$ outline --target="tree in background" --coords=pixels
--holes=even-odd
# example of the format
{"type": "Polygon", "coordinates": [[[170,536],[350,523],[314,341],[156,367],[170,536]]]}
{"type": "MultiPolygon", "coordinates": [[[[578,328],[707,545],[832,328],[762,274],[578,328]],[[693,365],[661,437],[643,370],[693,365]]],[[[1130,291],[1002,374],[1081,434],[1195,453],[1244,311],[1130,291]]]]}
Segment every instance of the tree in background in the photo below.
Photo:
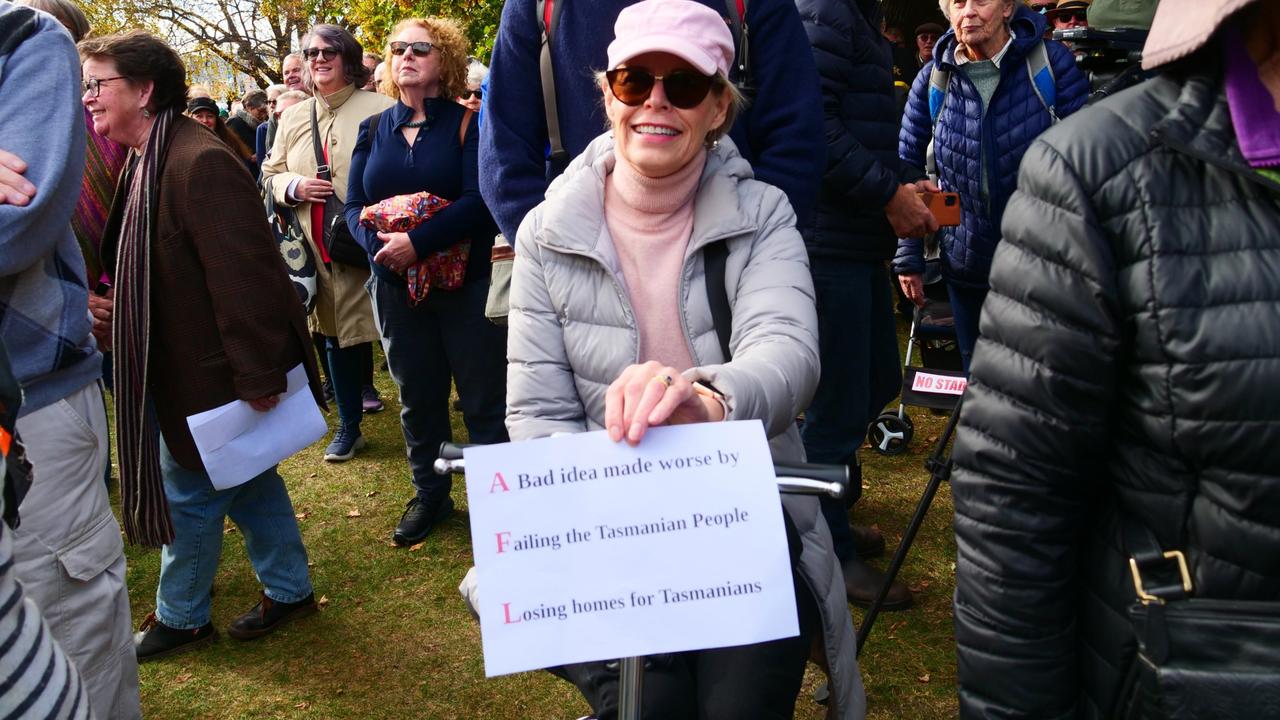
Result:
{"type": "Polygon", "coordinates": [[[392,27],[403,17],[437,15],[454,18],[462,23],[472,44],[472,54],[487,59],[492,47],[503,0],[77,0],[97,35],[136,28],[143,28],[167,39],[192,67],[206,67],[219,60],[235,72],[249,77],[262,88],[281,81],[280,68],[283,57],[298,46],[302,35],[315,23],[328,22],[349,28],[371,52],[381,52],[392,27]]]}

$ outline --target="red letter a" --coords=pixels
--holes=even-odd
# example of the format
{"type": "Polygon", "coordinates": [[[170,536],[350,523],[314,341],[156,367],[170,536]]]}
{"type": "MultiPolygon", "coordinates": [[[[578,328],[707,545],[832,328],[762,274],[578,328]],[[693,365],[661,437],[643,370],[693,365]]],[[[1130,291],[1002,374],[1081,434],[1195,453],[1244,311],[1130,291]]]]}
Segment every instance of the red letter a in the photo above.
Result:
{"type": "Polygon", "coordinates": [[[491,495],[499,485],[503,492],[509,492],[509,488],[500,472],[497,472],[495,476],[490,488],[491,495]]]}

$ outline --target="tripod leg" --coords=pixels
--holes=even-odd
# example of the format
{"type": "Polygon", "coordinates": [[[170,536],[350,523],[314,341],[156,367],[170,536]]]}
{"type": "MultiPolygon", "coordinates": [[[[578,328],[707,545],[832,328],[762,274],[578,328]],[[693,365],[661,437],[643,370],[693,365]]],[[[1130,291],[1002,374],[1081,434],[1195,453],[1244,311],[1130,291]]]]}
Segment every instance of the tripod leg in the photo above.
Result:
{"type": "Polygon", "coordinates": [[[628,657],[620,659],[619,698],[618,716],[619,720],[640,720],[644,673],[644,657],[628,657]]]}
{"type": "Polygon", "coordinates": [[[935,473],[931,478],[899,545],[895,551],[885,576],[885,580],[875,599],[870,606],[857,632],[857,652],[860,653],[892,584],[896,578],[943,479],[935,473]]]}

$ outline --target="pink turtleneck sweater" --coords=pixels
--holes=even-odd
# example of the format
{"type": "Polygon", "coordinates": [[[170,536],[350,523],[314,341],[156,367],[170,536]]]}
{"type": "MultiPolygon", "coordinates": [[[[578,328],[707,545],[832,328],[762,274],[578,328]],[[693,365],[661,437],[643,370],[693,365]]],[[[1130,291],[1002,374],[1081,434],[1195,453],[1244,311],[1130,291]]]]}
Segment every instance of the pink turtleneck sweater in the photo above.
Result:
{"type": "Polygon", "coordinates": [[[650,178],[642,175],[620,158],[606,179],[604,198],[605,220],[616,250],[636,321],[640,343],[640,362],[654,360],[683,371],[694,364],[685,335],[679,296],[683,264],[692,229],[694,199],[706,160],[704,149],[680,170],[665,178],[650,178]]]}

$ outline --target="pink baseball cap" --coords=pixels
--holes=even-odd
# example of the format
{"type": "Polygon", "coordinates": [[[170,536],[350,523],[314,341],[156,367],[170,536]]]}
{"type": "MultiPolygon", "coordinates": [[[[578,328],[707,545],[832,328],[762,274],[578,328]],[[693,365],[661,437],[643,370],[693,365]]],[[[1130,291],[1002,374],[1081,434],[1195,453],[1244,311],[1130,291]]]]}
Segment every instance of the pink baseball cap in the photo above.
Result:
{"type": "Polygon", "coordinates": [[[705,75],[711,75],[718,71],[727,77],[735,54],[733,38],[723,17],[708,6],[689,0],[644,0],[622,9],[615,23],[615,38],[607,48],[608,69],[612,70],[633,57],[650,52],[668,53],[684,59],[705,75]]]}

